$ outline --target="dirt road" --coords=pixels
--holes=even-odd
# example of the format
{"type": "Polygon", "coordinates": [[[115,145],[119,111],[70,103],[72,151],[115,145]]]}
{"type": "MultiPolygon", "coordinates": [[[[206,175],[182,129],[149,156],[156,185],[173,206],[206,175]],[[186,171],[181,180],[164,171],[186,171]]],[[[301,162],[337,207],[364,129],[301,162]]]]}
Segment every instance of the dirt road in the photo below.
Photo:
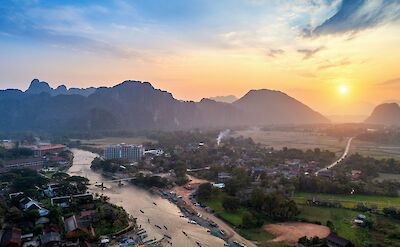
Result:
{"type": "Polygon", "coordinates": [[[248,247],[258,247],[251,241],[246,239],[240,235],[229,225],[219,218],[212,214],[206,211],[202,208],[194,206],[189,199],[189,197],[191,190],[186,189],[185,186],[190,186],[194,191],[200,184],[209,182],[209,181],[196,178],[192,176],[189,176],[190,182],[184,186],[178,186],[173,189],[178,195],[182,196],[182,198],[186,203],[190,205],[194,208],[205,217],[213,221],[218,224],[219,228],[225,231],[226,236],[231,242],[236,241],[244,244],[248,247]]]}

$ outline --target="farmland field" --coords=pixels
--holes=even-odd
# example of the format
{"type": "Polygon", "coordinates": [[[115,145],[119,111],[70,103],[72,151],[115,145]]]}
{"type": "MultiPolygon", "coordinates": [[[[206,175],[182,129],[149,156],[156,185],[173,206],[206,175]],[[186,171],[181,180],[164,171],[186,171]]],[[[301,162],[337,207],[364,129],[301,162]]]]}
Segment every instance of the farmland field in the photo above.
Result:
{"type": "Polygon", "coordinates": [[[400,161],[400,146],[386,145],[379,144],[370,142],[366,142],[355,139],[352,144],[350,151],[352,153],[358,153],[365,156],[370,156],[379,159],[388,158],[392,158],[399,159],[400,161]]]}
{"type": "Polygon", "coordinates": [[[375,179],[376,181],[380,181],[380,182],[385,180],[389,180],[393,181],[400,182],[400,174],[381,173],[378,174],[380,175],[376,178],[375,179]]]}
{"type": "MultiPolygon", "coordinates": [[[[296,148],[304,150],[309,149],[319,148],[323,150],[328,150],[336,153],[338,157],[341,155],[346,145],[346,139],[340,140],[339,139],[322,133],[307,131],[265,131],[257,129],[247,129],[249,130],[236,131],[234,136],[250,137],[256,142],[260,143],[268,147],[272,147],[276,149],[282,149],[283,147],[296,148]]],[[[354,139],[351,145],[350,153],[358,153],[365,156],[370,156],[378,159],[387,158],[391,158],[400,159],[400,146],[387,146],[370,142],[366,142],[354,139]]]]}
{"type": "Polygon", "coordinates": [[[346,144],[346,140],[341,141],[337,138],[332,137],[321,133],[313,132],[289,131],[266,131],[254,129],[236,131],[235,136],[251,137],[254,141],[276,149],[280,149],[284,147],[292,148],[305,149],[311,149],[318,148],[333,151],[331,152],[342,153],[346,144]]]}
{"type": "Polygon", "coordinates": [[[362,202],[369,206],[373,203],[377,205],[379,209],[392,206],[396,207],[400,207],[400,197],[394,197],[366,195],[339,195],[329,194],[307,193],[296,193],[293,198],[297,203],[301,204],[305,204],[307,197],[318,197],[322,199],[328,199],[337,201],[341,202],[342,206],[348,208],[355,208],[358,202],[362,202]]]}

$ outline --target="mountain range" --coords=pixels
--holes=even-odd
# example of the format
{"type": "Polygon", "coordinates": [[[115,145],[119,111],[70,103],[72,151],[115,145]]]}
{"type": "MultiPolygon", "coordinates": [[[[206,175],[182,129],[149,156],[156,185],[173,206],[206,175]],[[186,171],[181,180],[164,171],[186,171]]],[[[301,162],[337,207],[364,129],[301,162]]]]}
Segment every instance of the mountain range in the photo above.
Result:
{"type": "Polygon", "coordinates": [[[168,92],[156,89],[148,82],[133,81],[129,80],[112,87],[106,87],[82,89],[68,89],[64,86],[60,86],[55,89],[51,88],[48,84],[35,79],[25,92],[16,89],[0,90],[0,131],[23,131],[28,130],[57,131],[130,130],[161,129],[168,130],[202,128],[229,127],[255,125],[288,124],[329,123],[328,119],[302,103],[280,91],[266,90],[251,90],[241,98],[231,103],[218,102],[210,99],[204,99],[199,102],[177,100],[168,92]]]}
{"type": "Polygon", "coordinates": [[[88,96],[92,94],[96,91],[96,88],[92,87],[88,88],[73,88],[67,89],[66,85],[61,85],[54,89],[50,87],[48,83],[47,82],[39,81],[38,79],[34,79],[31,83],[29,87],[25,92],[25,93],[30,94],[34,94],[47,93],[53,96],[62,95],[77,95],[88,96]]]}

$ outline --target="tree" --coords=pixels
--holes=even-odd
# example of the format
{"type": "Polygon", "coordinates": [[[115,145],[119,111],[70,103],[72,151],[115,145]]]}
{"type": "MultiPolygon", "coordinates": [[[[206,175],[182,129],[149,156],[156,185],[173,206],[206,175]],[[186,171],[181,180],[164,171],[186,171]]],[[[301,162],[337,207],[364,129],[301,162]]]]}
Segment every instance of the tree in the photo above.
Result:
{"type": "Polygon", "coordinates": [[[240,207],[240,203],[238,199],[236,197],[230,196],[225,196],[223,199],[222,204],[223,208],[228,211],[235,211],[240,207]]]}
{"type": "Polygon", "coordinates": [[[245,212],[242,217],[242,225],[243,227],[248,229],[254,227],[255,223],[255,220],[253,216],[250,212],[245,212]]]}
{"type": "Polygon", "coordinates": [[[209,199],[211,197],[212,191],[212,185],[209,183],[204,183],[199,186],[197,190],[197,195],[198,195],[200,199],[209,199]]]}
{"type": "Polygon", "coordinates": [[[227,194],[231,196],[235,196],[238,191],[240,187],[240,186],[237,180],[235,179],[230,179],[225,182],[225,186],[224,189],[227,194]]]}
{"type": "Polygon", "coordinates": [[[254,209],[259,210],[261,210],[264,203],[265,198],[265,194],[263,190],[259,188],[255,188],[252,192],[251,197],[251,205],[254,209]]]}

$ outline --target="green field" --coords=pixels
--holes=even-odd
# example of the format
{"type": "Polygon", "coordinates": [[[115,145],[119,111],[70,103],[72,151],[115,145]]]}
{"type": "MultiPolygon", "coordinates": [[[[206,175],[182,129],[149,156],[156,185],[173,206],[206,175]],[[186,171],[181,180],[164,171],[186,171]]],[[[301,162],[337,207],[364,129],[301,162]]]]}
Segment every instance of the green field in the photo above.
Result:
{"type": "Polygon", "coordinates": [[[400,207],[400,197],[394,197],[366,195],[339,195],[329,194],[307,193],[296,193],[292,198],[299,204],[305,204],[308,197],[318,197],[322,199],[326,199],[335,200],[341,202],[343,207],[352,209],[355,208],[358,202],[362,202],[369,206],[372,204],[377,204],[378,208],[381,209],[385,207],[400,207]]]}
{"type": "Polygon", "coordinates": [[[247,211],[243,208],[240,208],[234,212],[229,212],[225,210],[222,206],[222,200],[218,197],[216,198],[212,198],[208,200],[202,200],[203,203],[208,207],[214,210],[215,215],[232,225],[236,227],[240,226],[242,223],[242,218],[243,214],[247,211]]]}
{"type": "Polygon", "coordinates": [[[301,213],[298,217],[301,219],[305,219],[311,222],[319,222],[325,226],[328,220],[332,222],[334,227],[334,230],[338,235],[350,240],[357,246],[377,246],[377,244],[381,244],[381,246],[400,246],[399,238],[400,234],[400,222],[380,215],[366,213],[367,217],[373,222],[373,228],[370,229],[354,226],[352,222],[360,212],[353,210],[338,208],[311,207],[303,205],[298,205],[301,213]]]}

